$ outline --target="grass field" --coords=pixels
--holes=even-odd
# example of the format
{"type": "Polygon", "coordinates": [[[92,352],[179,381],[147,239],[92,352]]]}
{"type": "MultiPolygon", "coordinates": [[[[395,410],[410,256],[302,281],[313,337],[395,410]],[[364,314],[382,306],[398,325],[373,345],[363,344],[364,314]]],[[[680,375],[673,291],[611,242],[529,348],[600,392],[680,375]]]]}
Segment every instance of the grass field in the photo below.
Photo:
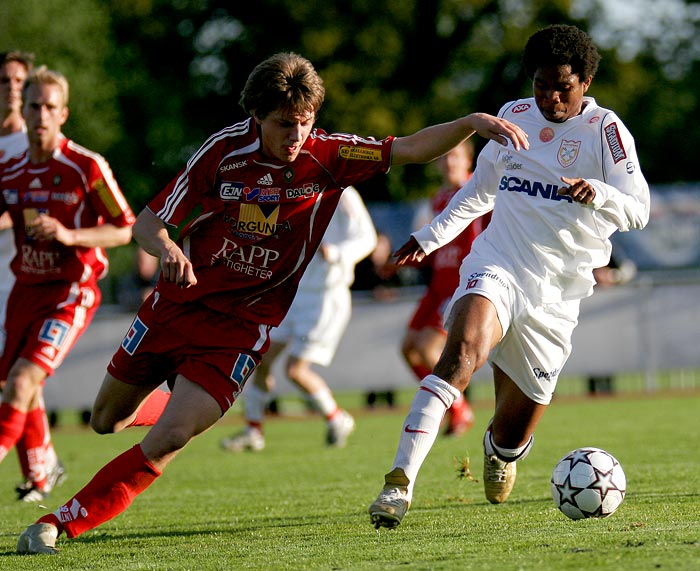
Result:
{"type": "MultiPolygon", "coordinates": [[[[267,449],[257,454],[232,455],[218,450],[218,439],[243,426],[237,413],[194,441],[171,465],[165,474],[121,516],[73,540],[59,539],[59,556],[16,556],[16,536],[46,509],[16,502],[13,491],[19,472],[12,454],[0,466],[0,569],[16,570],[282,570],[286,569],[331,570],[594,570],[700,569],[700,461],[698,457],[700,394],[694,392],[595,399],[559,399],[551,406],[538,429],[532,454],[519,465],[518,481],[509,502],[495,507],[485,502],[481,483],[456,478],[456,459],[470,454],[473,476],[481,480],[482,458],[480,440],[491,413],[489,402],[477,407],[477,426],[461,439],[439,439],[419,475],[412,509],[398,530],[376,532],[365,510],[380,489],[383,475],[390,467],[409,395],[401,395],[398,409],[367,412],[359,408],[360,395],[342,395],[344,405],[356,408],[358,429],[344,450],[323,447],[324,423],[313,417],[271,419],[267,426],[267,449]],[[549,478],[557,459],[579,446],[597,446],[612,452],[624,467],[628,481],[627,497],[619,510],[609,519],[570,521],[556,509],[550,497],[549,478]]],[[[143,428],[116,435],[98,436],[78,426],[65,426],[55,431],[55,443],[70,472],[69,480],[45,503],[50,511],[69,498],[108,460],[141,438],[143,428]]]]}

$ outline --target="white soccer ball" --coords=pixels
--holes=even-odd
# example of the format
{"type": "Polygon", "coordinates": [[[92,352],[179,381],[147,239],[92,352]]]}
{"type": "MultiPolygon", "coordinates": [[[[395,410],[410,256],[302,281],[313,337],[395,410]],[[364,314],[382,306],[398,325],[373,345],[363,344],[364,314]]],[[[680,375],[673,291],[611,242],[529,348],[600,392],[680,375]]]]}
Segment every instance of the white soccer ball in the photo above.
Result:
{"type": "Polygon", "coordinates": [[[575,449],[561,459],[554,469],[551,480],[551,488],[554,501],[559,510],[571,519],[596,518],[608,517],[616,511],[623,501],[626,491],[626,477],[622,467],[615,457],[604,450],[592,447],[575,449]]]}

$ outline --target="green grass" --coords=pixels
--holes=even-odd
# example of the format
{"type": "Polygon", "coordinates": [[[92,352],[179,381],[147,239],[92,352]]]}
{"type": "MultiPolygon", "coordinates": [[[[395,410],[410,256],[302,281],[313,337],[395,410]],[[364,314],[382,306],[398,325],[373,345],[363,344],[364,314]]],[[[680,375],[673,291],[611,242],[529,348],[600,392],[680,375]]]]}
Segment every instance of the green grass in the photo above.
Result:
{"type": "MultiPolygon", "coordinates": [[[[481,483],[456,478],[456,458],[470,454],[474,478],[482,478],[481,435],[491,413],[490,403],[477,407],[477,427],[459,440],[439,439],[421,470],[411,510],[398,530],[375,532],[365,508],[374,499],[391,464],[407,402],[402,394],[399,410],[357,411],[357,431],[344,450],[323,447],[324,423],[312,417],[273,419],[267,425],[267,448],[260,454],[233,455],[219,451],[218,439],[242,426],[239,412],[195,440],[171,465],[165,474],[121,516],[73,540],[59,539],[59,556],[19,556],[14,553],[18,533],[45,511],[36,506],[17,503],[12,492],[19,473],[12,453],[0,466],[0,570],[221,570],[225,569],[392,570],[631,570],[664,569],[676,571],[700,568],[700,476],[698,455],[700,395],[694,392],[597,399],[558,399],[543,418],[530,457],[519,465],[518,481],[509,502],[495,507],[484,500],[481,483]],[[613,452],[624,467],[629,484],[626,500],[616,514],[604,520],[570,521],[553,506],[548,479],[557,460],[573,448],[591,445],[613,452]]],[[[140,438],[144,429],[134,429],[118,435],[99,436],[74,425],[55,430],[55,443],[70,472],[69,480],[45,504],[51,511],[81,487],[99,467],[140,438]]],[[[348,404],[359,403],[359,396],[342,396],[348,404]]]]}

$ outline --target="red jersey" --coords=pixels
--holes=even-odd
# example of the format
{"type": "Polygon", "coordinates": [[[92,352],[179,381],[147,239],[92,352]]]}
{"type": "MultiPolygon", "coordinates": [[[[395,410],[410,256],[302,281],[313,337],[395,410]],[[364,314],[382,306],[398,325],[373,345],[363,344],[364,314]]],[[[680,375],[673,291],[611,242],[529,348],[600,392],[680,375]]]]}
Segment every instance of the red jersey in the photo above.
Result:
{"type": "MultiPolygon", "coordinates": [[[[447,298],[451,298],[459,283],[459,269],[463,260],[467,255],[475,238],[485,229],[492,215],[489,213],[475,220],[451,242],[438,249],[426,258],[431,268],[431,274],[429,288],[433,293],[438,293],[447,298]]],[[[434,196],[431,201],[433,213],[437,214],[442,211],[459,188],[442,188],[434,196]]]]}
{"type": "Polygon", "coordinates": [[[160,295],[177,302],[198,301],[217,311],[258,323],[278,326],[292,302],[302,275],[320,243],[344,188],[389,170],[393,137],[379,141],[348,134],[328,134],[320,129],[313,129],[296,160],[291,163],[282,163],[261,154],[261,139],[254,122],[248,119],[211,136],[170,184],[148,204],[148,208],[166,224],[181,230],[177,242],[192,263],[197,285],[184,289],[160,279],[157,289],[160,295]]]}
{"type": "Polygon", "coordinates": [[[117,184],[107,163],[103,157],[80,146],[64,137],[50,159],[42,164],[31,164],[27,151],[3,164],[0,173],[0,213],[8,210],[13,220],[15,242],[17,253],[10,265],[18,283],[29,285],[55,281],[84,283],[104,276],[109,265],[103,248],[69,247],[55,241],[40,241],[26,235],[25,225],[42,213],[58,219],[67,229],[94,227],[106,222],[121,227],[133,224],[135,217],[117,184]]]}

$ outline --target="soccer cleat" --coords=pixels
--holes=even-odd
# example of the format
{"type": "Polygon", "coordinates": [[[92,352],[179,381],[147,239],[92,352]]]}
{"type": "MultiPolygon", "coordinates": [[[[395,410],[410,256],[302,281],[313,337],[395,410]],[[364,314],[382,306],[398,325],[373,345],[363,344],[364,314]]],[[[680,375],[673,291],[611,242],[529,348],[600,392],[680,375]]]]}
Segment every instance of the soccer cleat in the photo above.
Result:
{"type": "Polygon", "coordinates": [[[63,483],[68,478],[63,464],[59,461],[47,472],[47,482],[44,488],[38,488],[33,481],[28,480],[23,483],[18,485],[15,489],[18,495],[18,500],[29,503],[42,501],[48,497],[53,489],[63,483]]]}
{"type": "Polygon", "coordinates": [[[395,468],[389,473],[385,475],[385,485],[375,501],[370,505],[368,510],[372,523],[376,529],[383,527],[391,529],[396,528],[401,522],[410,507],[411,502],[408,496],[408,487],[409,481],[403,469],[399,468],[395,468]]]}
{"type": "Polygon", "coordinates": [[[59,459],[54,466],[48,471],[47,478],[47,485],[45,490],[49,492],[64,483],[67,478],[68,477],[64,466],[62,462],[59,459]]]}
{"type": "Polygon", "coordinates": [[[467,432],[474,425],[475,417],[472,408],[466,399],[463,397],[456,400],[448,410],[448,414],[449,420],[448,427],[445,432],[445,436],[457,437],[467,432]]]}
{"type": "Polygon", "coordinates": [[[224,438],[221,442],[221,446],[222,448],[231,452],[254,451],[260,451],[264,449],[265,445],[265,440],[263,434],[259,429],[249,426],[242,432],[229,438],[224,438]]]}
{"type": "Polygon", "coordinates": [[[16,486],[16,490],[18,494],[18,500],[27,503],[39,502],[49,497],[49,492],[45,490],[40,489],[30,482],[28,482],[20,486],[16,486]]]}
{"type": "Polygon", "coordinates": [[[494,455],[489,456],[484,455],[484,467],[483,474],[485,495],[488,501],[494,504],[499,504],[505,502],[508,498],[513,488],[516,478],[516,462],[504,462],[494,455]]]}
{"type": "Polygon", "coordinates": [[[348,438],[355,428],[355,422],[352,416],[346,411],[341,409],[337,411],[335,415],[328,422],[328,426],[326,438],[327,445],[337,447],[345,447],[348,438]]]}
{"type": "Polygon", "coordinates": [[[55,545],[58,534],[57,528],[53,525],[46,523],[35,523],[26,528],[19,537],[17,545],[17,552],[21,554],[57,554],[58,550],[55,545]]]}

